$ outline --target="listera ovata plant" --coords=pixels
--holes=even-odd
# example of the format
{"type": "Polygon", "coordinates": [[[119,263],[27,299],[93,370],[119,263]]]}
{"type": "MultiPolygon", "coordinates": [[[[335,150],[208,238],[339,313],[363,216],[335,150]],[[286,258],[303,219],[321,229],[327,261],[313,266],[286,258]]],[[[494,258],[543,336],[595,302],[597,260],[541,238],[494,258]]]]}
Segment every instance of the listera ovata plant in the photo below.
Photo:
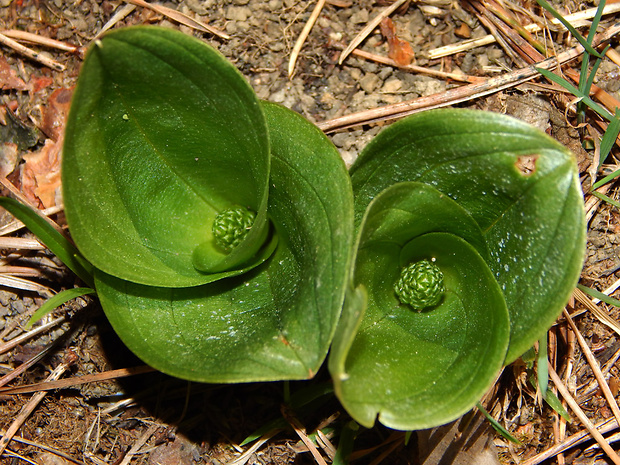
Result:
{"type": "Polygon", "coordinates": [[[131,27],[110,32],[90,48],[81,71],[66,129],[62,177],[67,221],[77,249],[48,230],[40,220],[30,220],[23,207],[8,198],[0,202],[22,219],[95,291],[108,318],[125,344],[148,364],[173,376],[204,382],[239,382],[310,378],[317,372],[331,347],[328,364],[337,397],[355,420],[368,427],[377,420],[397,430],[425,428],[448,422],[471,409],[491,385],[502,366],[515,360],[546,332],[566,302],[581,270],[585,239],[583,203],[573,156],[548,136],[513,118],[479,111],[443,110],[424,112],[391,125],[374,139],[347,173],[335,147],[314,125],[284,107],[260,101],[241,75],[220,54],[198,40],[172,30],[153,27],[131,27]]]}

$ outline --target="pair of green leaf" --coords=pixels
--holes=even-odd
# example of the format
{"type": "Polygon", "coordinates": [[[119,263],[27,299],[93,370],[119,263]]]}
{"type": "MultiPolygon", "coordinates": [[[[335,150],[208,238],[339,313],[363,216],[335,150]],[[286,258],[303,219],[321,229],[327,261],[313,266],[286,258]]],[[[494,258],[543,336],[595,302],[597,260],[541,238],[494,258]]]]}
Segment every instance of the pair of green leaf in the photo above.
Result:
{"type": "Polygon", "coordinates": [[[382,423],[397,429],[421,429],[448,422],[469,410],[491,385],[503,364],[512,362],[544,334],[566,302],[578,278],[582,265],[585,237],[583,204],[576,166],[571,154],[545,135],[517,120],[481,112],[449,110],[419,114],[390,126],[371,142],[350,170],[359,235],[353,283],[367,291],[351,293],[331,349],[330,366],[337,394],[349,412],[363,425],[371,425],[377,416],[382,423]],[[415,312],[400,303],[392,288],[403,265],[420,260],[432,260],[444,272],[446,292],[442,303],[430,311],[415,312]]]}
{"type": "Polygon", "coordinates": [[[86,57],[73,99],[64,145],[63,182],[66,212],[72,235],[83,255],[93,264],[96,290],[108,318],[127,346],[152,366],[173,375],[197,381],[226,382],[309,378],[318,370],[327,353],[342,304],[350,261],[353,224],[349,177],[336,149],[316,127],[288,109],[260,101],[238,71],[214,50],[199,41],[173,30],[141,27],[114,31],[95,44],[86,57]],[[252,227],[240,244],[228,254],[215,245],[212,226],[218,214],[237,205],[256,213],[252,227]]]}
{"type": "Polygon", "coordinates": [[[127,346],[153,367],[176,376],[208,383],[312,378],[331,348],[329,367],[337,396],[353,417],[363,425],[372,426],[376,417],[387,426],[402,429],[426,428],[452,420],[474,406],[491,384],[502,365],[515,359],[543,334],[564,305],[578,277],[584,248],[583,206],[573,156],[547,136],[513,119],[482,112],[446,110],[415,115],[383,131],[360,155],[349,176],[334,146],[317,128],[290,110],[258,100],[241,75],[219,54],[201,42],[169,29],[141,27],[112,31],[94,45],[85,58],[66,129],[63,166],[65,206],[71,233],[81,254],[91,263],[95,288],[109,320],[127,346]],[[422,259],[435,263],[444,275],[445,294],[438,305],[420,312],[400,303],[393,288],[402,267],[422,259]],[[234,207],[255,213],[250,230],[245,222],[232,252],[219,247],[212,227],[219,215],[234,207]]]}

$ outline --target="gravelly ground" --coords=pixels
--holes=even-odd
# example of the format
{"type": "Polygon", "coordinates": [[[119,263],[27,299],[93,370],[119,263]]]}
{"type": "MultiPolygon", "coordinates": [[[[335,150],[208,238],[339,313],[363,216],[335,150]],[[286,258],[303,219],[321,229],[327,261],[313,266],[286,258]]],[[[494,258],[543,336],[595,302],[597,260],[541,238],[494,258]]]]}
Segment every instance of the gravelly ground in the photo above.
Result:
{"type": "MultiPolygon", "coordinates": [[[[288,59],[292,48],[315,3],[291,0],[186,0],[162,4],[197,17],[233,36],[227,41],[181,29],[201,37],[221,51],[244,74],[261,98],[284,104],[316,122],[375,107],[437,93],[458,84],[423,76],[351,56],[341,65],[336,64],[341,49],[382,7],[369,0],[363,0],[344,6],[327,5],[302,50],[293,79],[287,77],[288,59]]],[[[157,374],[128,381],[103,383],[62,391],[48,397],[23,428],[22,436],[63,451],[88,463],[103,460],[111,464],[136,442],[156,420],[163,425],[150,440],[152,451],[135,459],[135,463],[224,463],[236,455],[233,445],[268,419],[278,417],[283,385],[193,386],[157,374]],[[102,410],[128,394],[139,396],[137,404],[101,414],[102,410]],[[179,423],[183,426],[175,429],[166,425],[179,423]]],[[[466,23],[472,38],[488,34],[484,28],[454,0],[429,0],[410,5],[405,13],[392,16],[399,36],[412,44],[417,65],[472,75],[490,75],[513,67],[500,48],[492,45],[432,63],[426,57],[430,49],[462,40],[454,33],[466,23]],[[436,7],[434,15],[422,7],[436,7]]],[[[0,0],[0,28],[21,29],[84,47],[120,7],[120,1],[74,0],[22,1],[0,0]]],[[[66,333],[58,347],[70,346],[79,358],[71,374],[78,375],[137,364],[117,340],[94,303],[81,300],[73,305],[74,321],[1,357],[0,373],[66,333]]],[[[13,107],[18,119],[39,126],[53,90],[74,86],[81,56],[52,51],[45,52],[66,66],[65,72],[52,71],[3,48],[2,55],[25,83],[49,77],[49,83],[42,90],[2,90],[0,104],[13,107]]],[[[565,123],[562,113],[547,96],[535,97],[531,88],[502,93],[467,105],[518,115],[546,130],[576,152],[585,170],[590,160],[581,148],[579,132],[565,123]]],[[[616,279],[617,215],[605,207],[594,218],[590,229],[586,273],[598,277],[600,287],[616,279]]],[[[0,330],[7,339],[16,331],[9,326],[44,300],[39,295],[4,288],[0,290],[0,330]]],[[[268,442],[248,463],[313,463],[307,454],[298,455],[295,435],[289,434],[268,442]]],[[[381,128],[366,126],[329,135],[348,164],[381,128]]],[[[534,424],[538,431],[528,437],[530,449],[547,445],[548,419],[533,409],[527,421],[518,420],[515,429],[534,424]]],[[[119,24],[153,23],[174,27],[179,26],[146,9],[138,8],[119,24]]],[[[5,427],[28,397],[0,400],[0,427],[5,427]]],[[[386,56],[388,47],[378,29],[364,42],[363,49],[386,56]]],[[[400,447],[385,463],[416,463],[416,446],[400,447]]],[[[609,349],[617,346],[616,339],[588,320],[583,327],[609,349]]],[[[59,290],[72,277],[56,270],[52,261],[53,279],[48,276],[46,284],[59,290]]],[[[309,429],[332,413],[341,413],[335,402],[307,420],[309,429]]],[[[380,444],[391,432],[378,427],[365,436],[366,445],[380,444]]],[[[36,457],[42,463],[54,463],[36,448],[16,446],[17,451],[36,457]]],[[[23,384],[37,380],[45,374],[45,367],[35,367],[22,379],[23,384]]],[[[507,452],[502,459],[509,463],[512,456],[507,452]]],[[[572,1],[563,5],[575,9],[572,1]]],[[[602,74],[613,70],[603,67],[602,74]]],[[[44,365],[54,364],[54,357],[44,365]]]]}

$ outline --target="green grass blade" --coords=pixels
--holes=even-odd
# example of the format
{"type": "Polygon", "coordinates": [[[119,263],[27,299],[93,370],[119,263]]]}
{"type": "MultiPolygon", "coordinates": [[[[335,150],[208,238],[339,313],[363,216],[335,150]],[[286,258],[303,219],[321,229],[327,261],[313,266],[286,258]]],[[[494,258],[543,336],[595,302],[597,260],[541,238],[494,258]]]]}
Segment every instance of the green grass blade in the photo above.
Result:
{"type": "Polygon", "coordinates": [[[570,23],[545,0],[537,0],[538,4],[545,9],[553,16],[565,26],[584,48],[587,52],[592,55],[597,57],[601,57],[601,54],[594,49],[591,45],[570,23]]]}
{"type": "MultiPolygon", "coordinates": [[[[545,402],[557,413],[564,418],[567,422],[571,422],[569,414],[563,406],[561,402],[555,394],[551,389],[547,389],[544,398],[545,402]]],[[[529,376],[528,380],[531,386],[534,387],[536,386],[537,382],[533,373],[529,376]]]]}
{"type": "Polygon", "coordinates": [[[618,208],[620,208],[620,203],[611,198],[604,194],[597,192],[592,192],[593,195],[606,202],[618,208]]]}
{"type": "Polygon", "coordinates": [[[620,301],[605,294],[601,292],[582,285],[577,283],[577,288],[583,292],[606,303],[620,308],[620,301]]]}
{"type": "Polygon", "coordinates": [[[360,426],[354,421],[350,421],[344,425],[340,434],[340,438],[337,450],[333,461],[333,465],[347,465],[349,462],[349,457],[352,452],[355,438],[359,432],[360,426]]]}
{"type": "Polygon", "coordinates": [[[605,160],[609,154],[612,148],[615,144],[619,133],[620,133],[620,119],[617,113],[611,120],[601,140],[600,147],[600,154],[599,165],[597,169],[600,169],[605,160]]]}
{"type": "Polygon", "coordinates": [[[552,72],[541,68],[535,68],[538,72],[553,82],[563,87],[574,95],[579,98],[590,108],[601,116],[610,121],[613,119],[613,116],[605,109],[594,101],[587,95],[586,95],[566,80],[552,72]]]}
{"type": "Polygon", "coordinates": [[[92,274],[92,266],[82,257],[80,253],[70,241],[57,231],[43,218],[28,206],[8,197],[0,197],[0,207],[3,207],[19,220],[46,246],[72,271],[85,283],[90,287],[94,289],[94,284],[92,274]]]}
{"type": "Polygon", "coordinates": [[[593,191],[598,188],[612,181],[617,178],[620,174],[620,169],[613,172],[602,179],[598,181],[591,187],[591,191],[593,191]]]}
{"type": "Polygon", "coordinates": [[[32,325],[46,315],[67,302],[75,298],[96,293],[94,289],[83,287],[79,287],[77,288],[67,289],[58,293],[46,301],[34,313],[26,324],[25,329],[28,330],[32,327],[32,325]]]}
{"type": "Polygon", "coordinates": [[[550,407],[570,424],[571,422],[570,416],[554,392],[549,389],[545,397],[545,400],[550,407]]]}
{"type": "Polygon", "coordinates": [[[520,441],[513,436],[485,410],[478,401],[477,407],[483,414],[491,424],[494,429],[503,437],[508,440],[518,445],[523,445],[520,441]]]}
{"type": "MultiPolygon", "coordinates": [[[[584,94],[589,95],[592,82],[603,56],[605,55],[607,48],[606,48],[597,59],[590,73],[588,75],[587,71],[590,55],[587,51],[584,51],[580,76],[579,87],[583,92],[584,94]]],[[[591,45],[595,36],[597,28],[601,18],[605,4],[605,0],[602,0],[599,4],[597,11],[591,25],[586,42],[591,45]]]]}
{"type": "Polygon", "coordinates": [[[548,391],[548,370],[547,347],[547,333],[539,340],[539,344],[537,364],[538,388],[545,399],[548,391]]]}

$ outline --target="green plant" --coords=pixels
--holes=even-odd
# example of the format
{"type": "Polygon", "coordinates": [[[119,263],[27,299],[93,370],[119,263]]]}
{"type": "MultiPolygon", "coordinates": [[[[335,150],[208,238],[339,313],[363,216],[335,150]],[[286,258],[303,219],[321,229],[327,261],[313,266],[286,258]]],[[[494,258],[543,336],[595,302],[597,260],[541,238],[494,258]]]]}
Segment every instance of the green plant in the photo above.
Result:
{"type": "Polygon", "coordinates": [[[126,345],[153,367],[176,376],[210,383],[312,378],[330,350],[329,366],[337,396],[356,421],[368,427],[377,419],[389,427],[407,430],[441,425],[475,406],[505,363],[510,363],[541,337],[566,302],[581,269],[585,239],[583,205],[573,156],[545,135],[509,117],[477,111],[441,110],[414,115],[384,130],[362,153],[348,175],[333,145],[311,124],[286,108],[259,101],[241,76],[221,55],[199,41],[170,30],[137,26],[108,33],[90,49],[82,68],[66,130],[63,166],[63,185],[67,220],[78,250],[9,198],[2,203],[20,218],[89,285],[94,286],[105,313],[126,345]]]}
{"type": "Polygon", "coordinates": [[[556,142],[523,123],[497,114],[459,110],[445,110],[416,114],[385,129],[368,145],[350,170],[353,185],[358,241],[353,276],[353,287],[348,296],[330,354],[329,366],[338,398],[357,421],[367,427],[376,420],[396,429],[421,429],[448,422],[469,410],[491,385],[503,364],[511,363],[544,335],[567,301],[580,275],[585,244],[585,228],[583,204],[576,165],[572,155],[556,142]],[[418,311],[403,303],[393,288],[404,266],[426,260],[435,264],[443,272],[445,293],[438,306],[418,311]]]}
{"type": "Polygon", "coordinates": [[[352,201],[349,177],[337,151],[322,133],[300,116],[282,107],[260,101],[238,71],[212,48],[177,31],[139,27],[116,30],[92,46],[83,64],[66,130],[62,176],[66,213],[72,235],[82,253],[94,267],[95,288],[107,316],[126,345],[152,366],[175,376],[207,382],[238,382],[311,377],[319,368],[327,352],[341,308],[352,243],[352,201]]]}

